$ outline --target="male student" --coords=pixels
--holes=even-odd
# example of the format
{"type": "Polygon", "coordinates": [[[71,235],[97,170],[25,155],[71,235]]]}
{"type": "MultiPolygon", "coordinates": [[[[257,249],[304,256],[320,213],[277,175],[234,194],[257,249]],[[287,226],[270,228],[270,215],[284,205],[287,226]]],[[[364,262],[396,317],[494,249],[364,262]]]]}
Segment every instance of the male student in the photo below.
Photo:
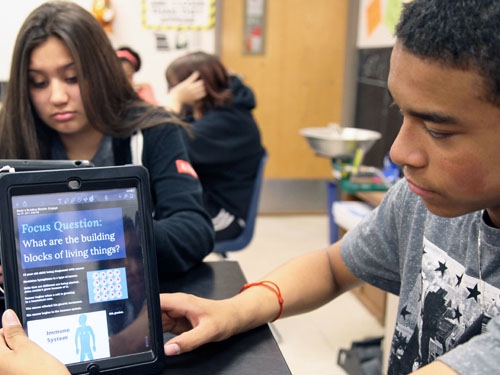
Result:
{"type": "MultiPolygon", "coordinates": [[[[173,355],[191,350],[209,341],[217,341],[268,322],[280,316],[288,316],[316,308],[365,281],[400,297],[388,373],[493,374],[500,368],[500,32],[500,2],[496,0],[415,0],[405,5],[397,31],[397,41],[392,54],[388,88],[405,119],[391,150],[391,159],[403,167],[405,177],[389,191],[381,205],[367,218],[340,241],[327,248],[291,260],[233,298],[221,301],[211,301],[184,294],[161,295],[164,327],[180,334],[165,344],[166,354],[173,355]]],[[[12,314],[4,316],[5,342],[0,350],[0,372],[5,373],[2,367],[15,353],[20,357],[31,348],[12,314]],[[25,342],[18,349],[16,340],[25,342]]]]}

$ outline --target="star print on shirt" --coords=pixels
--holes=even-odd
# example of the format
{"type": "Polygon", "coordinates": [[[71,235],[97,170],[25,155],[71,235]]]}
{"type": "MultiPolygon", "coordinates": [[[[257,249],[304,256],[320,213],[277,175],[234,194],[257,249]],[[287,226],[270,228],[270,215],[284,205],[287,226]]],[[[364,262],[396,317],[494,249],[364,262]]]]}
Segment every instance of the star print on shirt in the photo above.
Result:
{"type": "Polygon", "coordinates": [[[410,314],[411,314],[406,308],[406,304],[401,311],[400,314],[403,318],[404,319],[406,320],[406,316],[410,314]]]}
{"type": "Polygon", "coordinates": [[[457,320],[460,324],[460,318],[462,317],[462,313],[461,315],[460,311],[458,306],[457,308],[453,309],[455,313],[454,319],[458,319],[457,320]]]}
{"type": "Polygon", "coordinates": [[[443,263],[439,261],[439,267],[434,270],[435,271],[439,271],[441,272],[441,276],[443,277],[445,272],[448,268],[446,265],[446,263],[443,263]]]}
{"type": "Polygon", "coordinates": [[[469,292],[469,297],[468,295],[467,299],[472,298],[474,298],[477,303],[477,297],[482,293],[478,291],[478,286],[477,284],[473,287],[475,288],[471,288],[467,287],[467,289],[469,292]]]}
{"type": "MultiPolygon", "coordinates": [[[[484,322],[483,314],[498,314],[500,303],[500,287],[498,283],[494,285],[489,284],[488,280],[493,280],[500,275],[500,267],[492,278],[484,281],[466,272],[467,267],[472,268],[472,265],[465,265],[458,261],[450,254],[424,237],[425,252],[419,263],[422,269],[410,289],[407,300],[401,302],[397,315],[397,323],[395,328],[391,356],[391,368],[393,374],[407,374],[442,355],[455,347],[460,343],[468,341],[471,337],[480,332],[484,322]]],[[[475,259],[476,251],[472,251],[471,256],[475,259]]]]}

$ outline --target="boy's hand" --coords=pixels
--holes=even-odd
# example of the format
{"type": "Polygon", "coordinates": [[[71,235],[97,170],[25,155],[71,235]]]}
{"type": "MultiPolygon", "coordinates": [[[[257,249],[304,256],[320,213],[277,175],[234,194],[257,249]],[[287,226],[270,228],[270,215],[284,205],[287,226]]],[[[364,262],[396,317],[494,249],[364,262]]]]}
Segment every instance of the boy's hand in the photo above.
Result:
{"type": "Polygon", "coordinates": [[[221,341],[233,335],[236,327],[234,319],[235,313],[230,300],[215,301],[201,298],[186,294],[178,293],[173,294],[160,294],[160,303],[162,312],[163,330],[169,332],[179,335],[166,342],[164,347],[166,355],[175,355],[193,350],[200,346],[209,342],[221,341]]]}

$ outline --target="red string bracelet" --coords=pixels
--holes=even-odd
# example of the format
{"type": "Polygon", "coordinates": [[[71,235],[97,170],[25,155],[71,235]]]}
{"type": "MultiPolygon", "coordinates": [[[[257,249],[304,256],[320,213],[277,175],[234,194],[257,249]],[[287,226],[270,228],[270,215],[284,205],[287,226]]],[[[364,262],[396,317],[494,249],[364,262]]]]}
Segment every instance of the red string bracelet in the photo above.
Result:
{"type": "Polygon", "coordinates": [[[255,286],[260,286],[258,285],[264,286],[268,288],[274,292],[277,295],[280,306],[280,308],[279,312],[275,318],[270,322],[272,322],[276,321],[282,314],[283,310],[283,305],[284,301],[282,297],[280,289],[277,284],[271,281],[262,281],[254,283],[250,283],[243,285],[239,292],[240,293],[248,288],[255,286]]]}

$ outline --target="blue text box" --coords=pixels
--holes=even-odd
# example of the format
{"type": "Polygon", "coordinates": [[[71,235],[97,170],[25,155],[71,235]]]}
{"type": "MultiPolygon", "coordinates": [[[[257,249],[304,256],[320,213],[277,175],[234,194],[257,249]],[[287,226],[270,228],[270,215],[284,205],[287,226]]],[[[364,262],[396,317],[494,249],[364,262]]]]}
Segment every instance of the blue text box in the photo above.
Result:
{"type": "Polygon", "coordinates": [[[124,237],[122,208],[107,208],[102,209],[29,215],[18,217],[19,242],[23,269],[67,264],[122,258],[126,256],[124,237]]]}

